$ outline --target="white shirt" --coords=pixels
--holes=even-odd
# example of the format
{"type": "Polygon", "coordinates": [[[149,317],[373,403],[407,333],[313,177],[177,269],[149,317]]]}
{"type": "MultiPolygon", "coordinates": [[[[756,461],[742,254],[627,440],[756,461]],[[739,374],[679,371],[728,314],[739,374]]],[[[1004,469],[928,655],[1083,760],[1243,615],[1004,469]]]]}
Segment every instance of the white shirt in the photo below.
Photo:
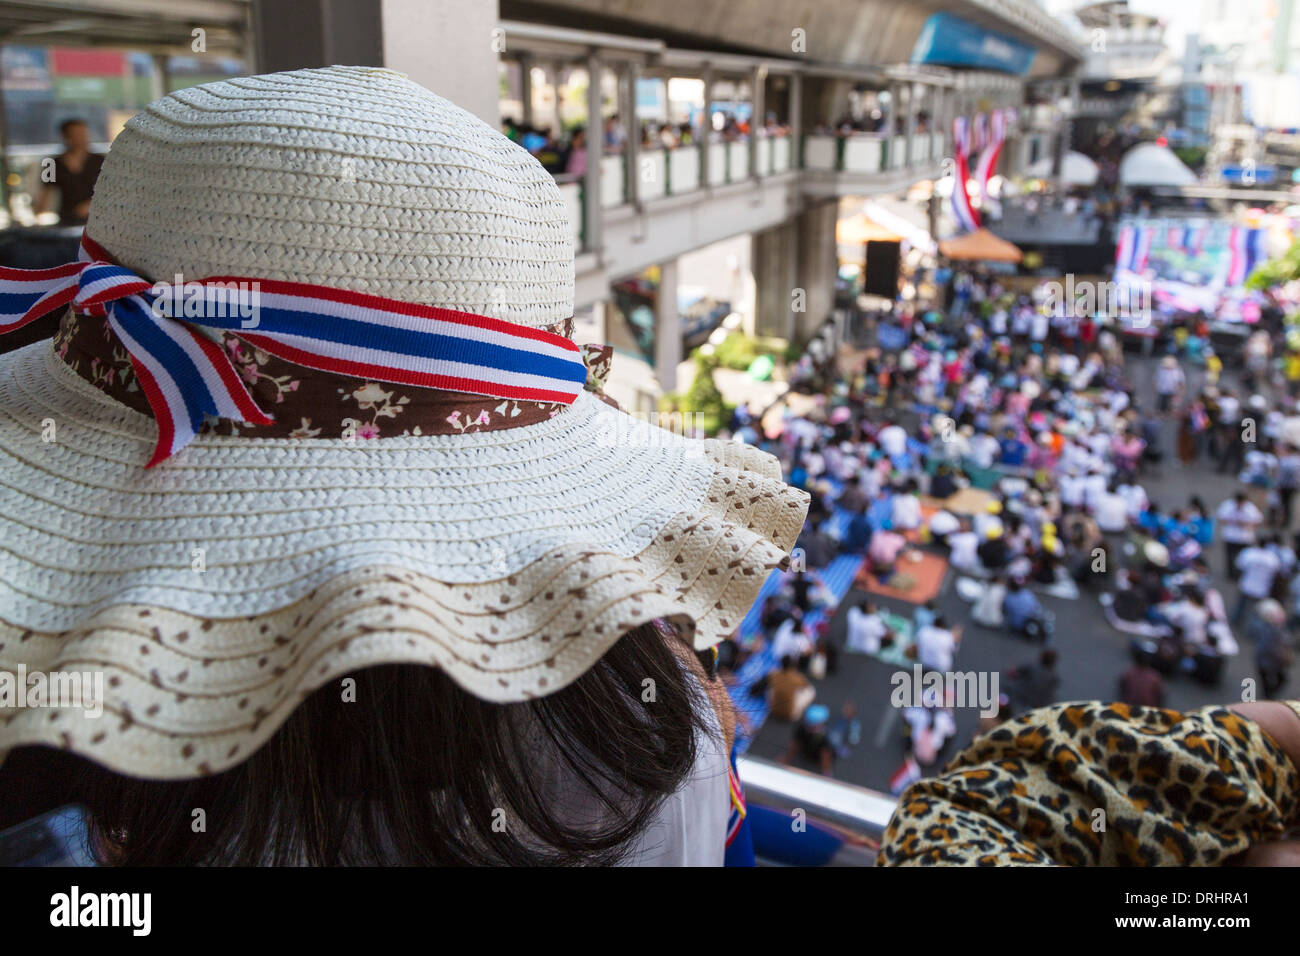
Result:
{"type": "Polygon", "coordinates": [[[1219,403],[1219,420],[1220,424],[1230,424],[1235,425],[1239,423],[1240,419],[1240,403],[1234,396],[1220,396],[1219,403]]]}
{"type": "Polygon", "coordinates": [[[1251,501],[1247,500],[1239,506],[1235,499],[1228,499],[1221,504],[1216,512],[1216,518],[1222,526],[1222,540],[1229,543],[1244,544],[1254,543],[1255,538],[1254,526],[1264,520],[1261,512],[1251,501]]]}
{"type": "Polygon", "coordinates": [[[779,627],[772,641],[772,650],[776,660],[781,662],[787,655],[799,658],[812,651],[812,644],[806,635],[796,629],[796,621],[792,618],[787,618],[779,627]]]}
{"type": "Polygon", "coordinates": [[[906,450],[907,433],[903,428],[895,424],[883,428],[878,436],[878,442],[882,448],[891,458],[902,455],[906,450]]]}
{"type": "Polygon", "coordinates": [[[1106,477],[1101,474],[1090,474],[1083,479],[1085,504],[1091,510],[1095,509],[1100,496],[1106,491],[1107,483],[1106,477]]]}
{"type": "Polygon", "coordinates": [[[961,526],[958,518],[949,512],[940,510],[930,518],[929,527],[932,534],[937,535],[947,535],[957,530],[961,526]]]}
{"type": "Polygon", "coordinates": [[[918,629],[915,637],[919,662],[925,667],[941,671],[951,671],[956,643],[953,635],[950,631],[930,625],[918,629]]]}
{"type": "Polygon", "coordinates": [[[996,439],[987,434],[979,434],[971,441],[971,456],[976,465],[983,469],[991,468],[996,457],[1000,451],[1000,447],[996,439]]]}
{"type": "Polygon", "coordinates": [[[881,641],[887,632],[888,626],[879,614],[870,614],[858,607],[850,607],[847,616],[846,646],[851,650],[872,654],[878,653],[881,641]]]}
{"type": "Polygon", "coordinates": [[[699,706],[710,729],[697,731],[697,754],[695,764],[677,791],[667,797],[657,810],[645,830],[637,837],[629,854],[621,863],[626,866],[684,867],[722,866],[724,862],[730,809],[729,757],[716,713],[697,681],[693,681],[699,693],[699,706]]]}
{"type": "Polygon", "coordinates": [[[1085,498],[1085,479],[1079,476],[1066,474],[1061,476],[1059,482],[1060,497],[1063,503],[1072,507],[1079,507],[1083,505],[1085,498]]]}
{"type": "Polygon", "coordinates": [[[1125,499],[1128,517],[1135,521],[1148,505],[1148,498],[1143,487],[1136,484],[1123,484],[1117,487],[1118,494],[1125,499]]]}
{"type": "Polygon", "coordinates": [[[1155,373],[1155,386],[1158,394],[1171,395],[1178,391],[1185,384],[1185,376],[1180,366],[1166,367],[1162,365],[1155,373]]]}
{"type": "Polygon", "coordinates": [[[1095,518],[1100,529],[1107,532],[1119,532],[1125,529],[1129,516],[1127,504],[1123,496],[1117,492],[1103,491],[1097,498],[1095,510],[1095,518]]]}
{"type": "Polygon", "coordinates": [[[919,527],[922,515],[920,501],[917,496],[909,493],[896,495],[893,499],[891,516],[894,529],[911,530],[919,527]]]}
{"type": "Polygon", "coordinates": [[[1275,575],[1279,571],[1281,564],[1276,554],[1262,547],[1252,546],[1243,550],[1236,559],[1235,564],[1240,573],[1239,588],[1242,593],[1253,598],[1263,598],[1269,595],[1275,575]]]}
{"type": "Polygon", "coordinates": [[[1206,640],[1206,629],[1209,618],[1208,610],[1204,607],[1198,607],[1189,601],[1181,600],[1167,605],[1164,611],[1167,618],[1182,629],[1184,640],[1192,644],[1204,644],[1206,640]]]}
{"type": "Polygon", "coordinates": [[[948,535],[946,540],[950,550],[950,563],[956,568],[974,568],[979,564],[977,553],[979,538],[973,531],[960,531],[948,535]]]}

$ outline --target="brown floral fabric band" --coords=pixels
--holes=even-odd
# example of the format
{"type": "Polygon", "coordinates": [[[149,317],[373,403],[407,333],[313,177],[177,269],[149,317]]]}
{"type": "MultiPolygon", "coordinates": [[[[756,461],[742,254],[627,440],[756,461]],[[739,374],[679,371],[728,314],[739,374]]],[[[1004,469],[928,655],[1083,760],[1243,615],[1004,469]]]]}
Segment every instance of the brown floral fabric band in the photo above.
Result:
{"type": "MultiPolygon", "coordinates": [[[[497,430],[538,424],[565,409],[565,404],[506,400],[470,394],[364,380],[305,368],[258,350],[231,332],[224,332],[221,341],[256,404],[274,416],[273,424],[254,426],[222,419],[208,421],[199,433],[241,437],[370,439],[409,435],[440,435],[497,430]]],[[[53,341],[59,358],[86,381],[114,399],[148,416],[153,412],[135,376],[130,356],[105,320],[67,310],[53,341]]],[[[582,347],[588,370],[587,390],[617,407],[602,391],[612,363],[612,347],[589,345],[582,347]]],[[[546,328],[553,333],[572,336],[572,319],[546,328]]]]}

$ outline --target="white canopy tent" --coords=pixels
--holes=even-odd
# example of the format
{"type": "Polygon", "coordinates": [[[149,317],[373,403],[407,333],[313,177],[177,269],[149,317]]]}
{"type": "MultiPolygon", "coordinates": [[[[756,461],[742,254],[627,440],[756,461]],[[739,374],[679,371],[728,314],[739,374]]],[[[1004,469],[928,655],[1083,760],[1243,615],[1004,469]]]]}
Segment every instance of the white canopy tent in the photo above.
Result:
{"type": "Polygon", "coordinates": [[[1119,174],[1120,185],[1128,187],[1177,187],[1196,185],[1197,176],[1167,147],[1152,143],[1142,143],[1129,150],[1121,160],[1119,174]]]}
{"type": "MultiPolygon", "coordinates": [[[[1070,151],[1062,158],[1061,179],[1064,185],[1090,187],[1096,183],[1099,173],[1098,165],[1089,157],[1077,151],[1070,151]]],[[[1026,170],[1026,175],[1033,178],[1048,179],[1052,178],[1052,169],[1053,161],[1051,156],[1045,156],[1029,166],[1026,170]]]]}

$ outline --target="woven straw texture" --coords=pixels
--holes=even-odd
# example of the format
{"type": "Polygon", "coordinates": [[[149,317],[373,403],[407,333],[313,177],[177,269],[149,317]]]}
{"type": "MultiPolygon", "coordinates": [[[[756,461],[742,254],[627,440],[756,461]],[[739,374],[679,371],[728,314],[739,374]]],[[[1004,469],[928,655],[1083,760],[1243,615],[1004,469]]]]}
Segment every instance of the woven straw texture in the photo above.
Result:
{"type": "MultiPolygon", "coordinates": [[[[808,496],[783,484],[775,458],[738,443],[687,439],[636,420],[587,393],[546,421],[503,430],[348,441],[202,434],[179,455],[146,472],[157,429],[152,418],[103,394],[42,343],[0,356],[0,671],[101,674],[104,713],[92,718],[76,707],[0,709],[0,750],[37,742],[78,752],[120,771],[151,778],[181,778],[221,771],[240,762],[272,735],[303,697],[349,671],[386,662],[436,666],[483,700],[514,702],[553,692],[577,679],[628,629],[662,616],[693,624],[698,648],[734,632],[771,569],[782,563],[802,527],[808,496]]],[[[481,313],[537,327],[572,315],[572,251],[564,209],[553,181],[532,158],[480,121],[387,70],[336,68],[225,81],[175,93],[135,117],[114,144],[96,191],[88,233],[145,278],[230,274],[315,283],[481,313]]]]}
{"type": "Polygon", "coordinates": [[[201,437],[179,457],[145,473],[153,421],[101,395],[38,344],[0,358],[0,669],[104,673],[106,713],[90,720],[77,710],[27,709],[0,716],[0,748],[40,742],[84,753],[115,769],[151,777],[181,777],[222,770],[256,750],[309,691],[357,667],[396,661],[437,665],[476,696],[505,703],[549,693],[577,679],[627,629],[660,616],[693,620],[698,648],[734,632],[769,571],[783,561],[801,529],[808,498],[780,481],[776,459],[739,443],[685,439],[637,422],[588,395],[547,423],[502,432],[359,442],[201,437]],[[42,429],[55,422],[55,441],[45,442],[42,429]],[[194,570],[195,548],[203,549],[203,571],[194,570]]]}
{"type": "Polygon", "coordinates": [[[552,177],[526,151],[472,115],[390,70],[356,67],[333,67],[227,80],[182,90],[155,102],[131,119],[114,142],[95,189],[87,233],[129,268],[152,281],[229,275],[305,282],[483,314],[535,327],[568,319],[573,313],[574,253],[566,208],[552,177]]]}

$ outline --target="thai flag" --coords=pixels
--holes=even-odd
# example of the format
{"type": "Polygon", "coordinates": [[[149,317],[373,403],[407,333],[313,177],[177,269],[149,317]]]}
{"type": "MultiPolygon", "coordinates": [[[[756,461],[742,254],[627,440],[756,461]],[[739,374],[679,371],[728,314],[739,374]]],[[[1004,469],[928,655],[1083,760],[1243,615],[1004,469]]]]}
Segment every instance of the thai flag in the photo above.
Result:
{"type": "Polygon", "coordinates": [[[1245,277],[1249,278],[1250,274],[1267,259],[1267,231],[1261,228],[1249,229],[1250,234],[1247,243],[1247,249],[1245,277]]]}
{"type": "Polygon", "coordinates": [[[1131,272],[1141,273],[1146,267],[1154,238],[1155,228],[1150,226],[1137,228],[1135,239],[1131,272]]]}
{"type": "Polygon", "coordinates": [[[976,179],[983,202],[987,204],[992,200],[988,188],[989,181],[996,171],[1006,134],[1005,116],[1002,110],[992,112],[990,120],[990,138],[988,146],[981,152],[976,169],[976,179]]]}
{"type": "Polygon", "coordinates": [[[1121,227],[1116,252],[1116,273],[1133,272],[1133,256],[1136,246],[1136,227],[1130,224],[1121,227]]]}
{"type": "Polygon", "coordinates": [[[923,778],[920,766],[913,756],[909,755],[900,767],[889,779],[889,787],[891,795],[898,796],[908,787],[923,778]]]}
{"type": "Polygon", "coordinates": [[[973,206],[966,188],[970,175],[969,165],[970,131],[968,119],[958,116],[953,121],[954,161],[955,165],[953,187],[951,200],[955,219],[962,231],[974,231],[980,227],[980,218],[978,212],[973,206]]]}
{"type": "Polygon", "coordinates": [[[1239,226],[1234,226],[1229,230],[1228,243],[1228,265],[1224,283],[1228,286],[1239,286],[1244,282],[1248,272],[1249,246],[1249,230],[1239,226]]]}
{"type": "Polygon", "coordinates": [[[0,269],[0,335],[71,304],[78,312],[105,319],[126,348],[158,425],[158,440],[149,467],[179,451],[195,437],[209,415],[259,425],[273,421],[253,401],[224,350],[200,329],[232,332],[265,352],[309,368],[372,380],[527,401],[571,404],[584,387],[587,373],[580,349],[566,337],[485,316],[300,283],[232,277],[209,277],[202,280],[152,283],[109,261],[109,255],[85,238],[78,262],[47,270],[0,269]]]}

